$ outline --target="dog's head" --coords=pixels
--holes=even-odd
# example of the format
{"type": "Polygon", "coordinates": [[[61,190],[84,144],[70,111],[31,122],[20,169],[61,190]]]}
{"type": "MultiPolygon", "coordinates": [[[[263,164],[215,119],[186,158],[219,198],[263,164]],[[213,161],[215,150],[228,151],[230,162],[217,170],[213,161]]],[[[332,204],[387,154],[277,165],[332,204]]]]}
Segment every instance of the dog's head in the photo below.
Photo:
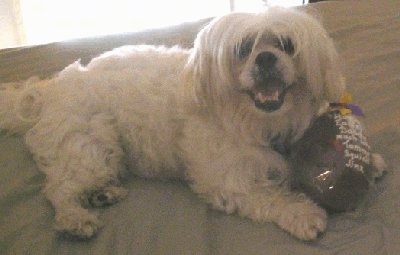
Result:
{"type": "Polygon", "coordinates": [[[344,82],[341,75],[336,51],[332,41],[318,21],[309,15],[295,10],[280,8],[270,8],[266,12],[254,14],[248,13],[234,13],[215,19],[199,33],[190,59],[187,66],[194,85],[192,91],[198,103],[203,106],[217,108],[232,107],[236,104],[247,104],[256,111],[261,111],[266,114],[282,112],[295,105],[292,100],[296,100],[296,96],[291,94],[302,92],[310,94],[313,101],[337,101],[344,89],[344,82]]]}

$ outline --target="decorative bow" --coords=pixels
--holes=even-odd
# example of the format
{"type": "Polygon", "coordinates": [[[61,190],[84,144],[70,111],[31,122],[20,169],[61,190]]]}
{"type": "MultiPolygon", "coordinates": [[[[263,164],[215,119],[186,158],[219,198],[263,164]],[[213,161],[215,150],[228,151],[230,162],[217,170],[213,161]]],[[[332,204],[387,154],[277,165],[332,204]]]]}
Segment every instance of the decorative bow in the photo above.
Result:
{"type": "Polygon", "coordinates": [[[339,101],[340,102],[333,103],[329,103],[330,107],[338,107],[339,109],[340,114],[344,116],[344,115],[353,114],[357,116],[361,116],[363,117],[365,116],[363,112],[359,106],[352,104],[351,105],[352,100],[352,96],[350,93],[346,92],[344,92],[342,96],[339,101]]]}

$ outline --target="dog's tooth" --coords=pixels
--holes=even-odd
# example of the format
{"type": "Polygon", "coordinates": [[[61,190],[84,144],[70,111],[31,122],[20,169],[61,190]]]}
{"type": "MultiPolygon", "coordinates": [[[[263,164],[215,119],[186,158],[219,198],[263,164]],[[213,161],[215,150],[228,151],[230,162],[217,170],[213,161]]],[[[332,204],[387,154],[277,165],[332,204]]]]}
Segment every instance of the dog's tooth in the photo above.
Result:
{"type": "Polygon", "coordinates": [[[265,93],[259,92],[256,94],[256,98],[259,102],[264,103],[268,100],[269,100],[269,96],[264,94],[265,93]]]}
{"type": "Polygon", "coordinates": [[[279,93],[280,92],[276,91],[274,93],[270,95],[262,92],[257,92],[255,95],[255,100],[256,100],[261,103],[266,103],[268,101],[279,101],[279,93]]]}
{"type": "Polygon", "coordinates": [[[279,92],[277,91],[276,90],[273,96],[273,100],[278,101],[279,101],[279,92]]]}

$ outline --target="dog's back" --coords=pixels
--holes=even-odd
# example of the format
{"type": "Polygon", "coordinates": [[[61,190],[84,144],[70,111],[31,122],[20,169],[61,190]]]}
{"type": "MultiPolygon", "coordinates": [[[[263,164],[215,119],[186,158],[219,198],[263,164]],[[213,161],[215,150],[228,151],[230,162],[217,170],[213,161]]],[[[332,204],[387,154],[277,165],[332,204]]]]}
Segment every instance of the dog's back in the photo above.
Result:
{"type": "MultiPolygon", "coordinates": [[[[39,122],[39,126],[47,129],[51,126],[71,125],[75,122],[92,123],[101,114],[101,119],[107,119],[115,122],[115,128],[119,134],[123,134],[120,139],[124,145],[129,163],[139,165],[133,169],[144,170],[138,174],[147,176],[158,175],[157,170],[166,168],[173,169],[179,169],[176,159],[177,149],[176,140],[182,121],[179,99],[182,73],[190,51],[177,48],[171,48],[148,46],[142,46],[125,46],[103,54],[93,60],[86,66],[82,66],[79,61],[73,63],[51,79],[42,81],[36,78],[17,83],[2,84],[0,88],[0,129],[5,129],[12,133],[19,133],[23,134],[39,122]]],[[[54,130],[50,132],[62,136],[54,130]]]]}

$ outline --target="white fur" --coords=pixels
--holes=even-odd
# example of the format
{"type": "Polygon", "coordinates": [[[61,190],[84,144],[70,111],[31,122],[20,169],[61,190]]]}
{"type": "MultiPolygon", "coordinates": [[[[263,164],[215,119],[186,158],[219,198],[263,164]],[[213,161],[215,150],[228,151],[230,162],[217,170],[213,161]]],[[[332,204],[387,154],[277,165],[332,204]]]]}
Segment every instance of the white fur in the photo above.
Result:
{"type": "Polygon", "coordinates": [[[3,84],[0,91],[0,127],[15,132],[25,133],[26,142],[40,169],[48,176],[44,192],[55,208],[55,228],[82,237],[91,237],[100,226],[97,216],[81,204],[100,192],[100,202],[115,203],[127,193],[117,185],[119,176],[126,163],[135,174],[146,177],[185,177],[193,190],[216,208],[230,213],[234,212],[260,222],[274,222],[298,238],[304,240],[313,239],[326,228],[326,213],[304,195],[293,193],[286,187],[289,170],[285,159],[273,149],[271,143],[273,139],[281,139],[291,143],[298,139],[326,102],[337,100],[344,88],[333,43],[319,23],[307,14],[288,9],[272,8],[265,12],[256,14],[236,13],[215,19],[198,34],[193,50],[148,46],[125,46],[103,54],[84,66],[77,62],[70,65],[53,78],[43,81],[31,80],[18,84],[3,84]],[[291,85],[281,109],[268,112],[256,108],[252,99],[244,92],[254,87],[254,60],[259,53],[269,51],[277,56],[277,72],[284,82],[291,85]],[[237,57],[238,46],[249,36],[256,38],[251,53],[244,60],[237,57]],[[295,52],[291,56],[276,48],[276,38],[290,37],[294,45],[295,52]]]}

